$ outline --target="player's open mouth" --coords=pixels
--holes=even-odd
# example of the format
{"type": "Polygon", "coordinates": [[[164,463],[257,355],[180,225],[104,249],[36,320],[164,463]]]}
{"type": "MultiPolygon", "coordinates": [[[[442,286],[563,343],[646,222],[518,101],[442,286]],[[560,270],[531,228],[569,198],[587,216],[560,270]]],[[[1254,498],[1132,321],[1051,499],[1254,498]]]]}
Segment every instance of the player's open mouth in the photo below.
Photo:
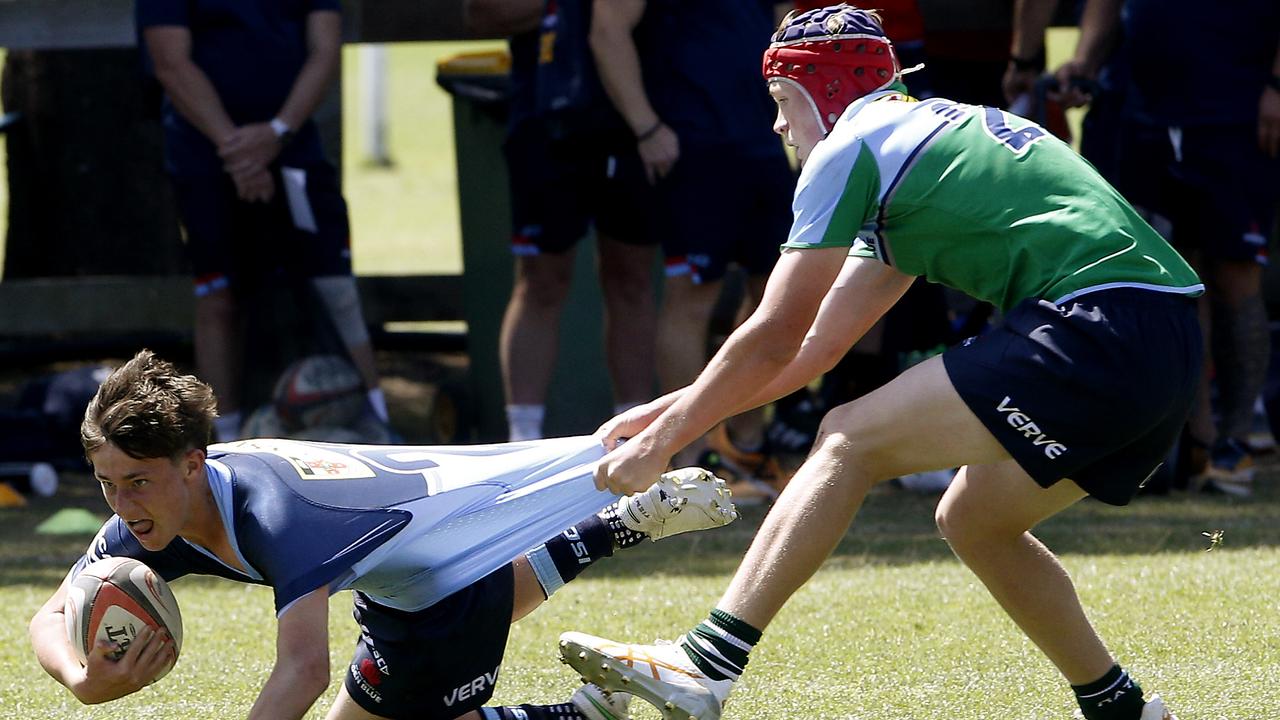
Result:
{"type": "Polygon", "coordinates": [[[151,531],[154,526],[154,522],[148,518],[143,520],[127,521],[130,531],[137,537],[142,537],[151,531]]]}

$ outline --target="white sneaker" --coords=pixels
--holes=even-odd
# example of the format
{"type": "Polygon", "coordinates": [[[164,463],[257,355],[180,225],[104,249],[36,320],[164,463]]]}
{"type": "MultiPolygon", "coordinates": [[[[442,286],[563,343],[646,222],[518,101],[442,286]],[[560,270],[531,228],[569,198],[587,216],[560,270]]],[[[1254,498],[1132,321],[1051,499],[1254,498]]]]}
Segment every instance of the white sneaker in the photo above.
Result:
{"type": "Polygon", "coordinates": [[[587,720],[630,720],[629,707],[631,700],[631,695],[621,692],[607,693],[594,685],[589,683],[582,686],[573,694],[570,701],[587,720]]]}
{"type": "MultiPolygon", "coordinates": [[[[1153,695],[1149,701],[1145,703],[1141,714],[1139,720],[1179,720],[1166,707],[1162,699],[1157,695],[1153,695]]],[[[1084,716],[1082,712],[1077,709],[1073,714],[1074,720],[1083,720],[1084,716]]]]}
{"type": "Polygon", "coordinates": [[[1139,720],[1177,720],[1177,717],[1172,714],[1166,707],[1161,698],[1157,695],[1153,695],[1149,701],[1145,704],[1139,720]]]}
{"type": "Polygon", "coordinates": [[[647,490],[621,499],[618,504],[618,514],[624,525],[633,531],[647,534],[654,541],[685,532],[713,528],[727,525],[738,517],[731,498],[731,494],[723,480],[702,468],[688,467],[664,473],[647,490]]]}
{"type": "Polygon", "coordinates": [[[658,708],[665,720],[719,720],[724,702],[732,686],[731,680],[712,681],[700,672],[680,645],[628,645],[576,632],[568,632],[561,635],[560,646],[562,661],[570,665],[587,681],[606,691],[628,693],[644,699],[658,708]]]}

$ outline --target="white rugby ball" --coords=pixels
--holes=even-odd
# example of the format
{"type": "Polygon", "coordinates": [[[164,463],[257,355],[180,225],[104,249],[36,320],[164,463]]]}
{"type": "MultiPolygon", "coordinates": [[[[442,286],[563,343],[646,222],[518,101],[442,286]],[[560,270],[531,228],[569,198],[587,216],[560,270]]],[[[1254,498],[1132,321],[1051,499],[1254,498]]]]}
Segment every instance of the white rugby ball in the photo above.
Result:
{"type": "MultiPolygon", "coordinates": [[[[183,634],[181,615],[176,599],[165,581],[142,562],[130,558],[111,557],[90,564],[79,573],[68,588],[64,609],[68,639],[79,660],[84,663],[99,640],[108,640],[119,645],[121,655],[134,640],[143,626],[167,630],[174,643],[174,663],[181,650],[183,634]]],[[[159,680],[173,668],[171,663],[152,680],[159,680]]]]}

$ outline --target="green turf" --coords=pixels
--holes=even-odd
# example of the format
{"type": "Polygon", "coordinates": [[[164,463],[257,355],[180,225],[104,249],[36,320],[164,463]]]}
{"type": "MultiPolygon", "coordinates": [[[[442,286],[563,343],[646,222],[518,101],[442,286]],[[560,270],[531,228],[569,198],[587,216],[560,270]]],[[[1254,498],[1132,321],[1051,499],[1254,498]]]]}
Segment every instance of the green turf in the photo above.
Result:
{"type": "MultiPolygon", "coordinates": [[[[952,557],[931,523],[933,501],[901,493],[874,495],[833,558],[792,601],[769,630],[727,712],[727,718],[790,718],[1008,720],[1071,717],[1071,697],[1050,666],[1002,614],[974,578],[952,557]]],[[[1255,501],[1179,497],[1145,500],[1124,511],[1088,502],[1045,524],[1039,534],[1062,554],[1094,619],[1142,685],[1168,698],[1184,720],[1273,720],[1280,705],[1280,531],[1280,493],[1272,473],[1255,501]],[[1204,531],[1224,530],[1222,545],[1209,553],[1204,531]]],[[[157,686],[105,707],[83,708],[38,668],[24,636],[27,619],[48,594],[87,539],[27,535],[30,528],[62,506],[102,509],[89,490],[71,488],[59,498],[0,513],[0,664],[8,670],[0,681],[0,717],[84,718],[147,717],[238,717],[246,713],[274,658],[270,592],[215,579],[183,579],[174,584],[186,621],[186,646],[177,668],[157,686]]],[[[590,571],[513,629],[496,700],[507,703],[563,701],[578,682],[570,670],[556,662],[555,638],[568,628],[641,641],[672,637],[699,620],[717,599],[760,519],[760,509],[748,509],[743,520],[730,528],[643,546],[590,571]]],[[[355,636],[345,592],[331,601],[332,672],[340,679],[355,636]]],[[[646,707],[637,716],[658,717],[646,707]]]]}

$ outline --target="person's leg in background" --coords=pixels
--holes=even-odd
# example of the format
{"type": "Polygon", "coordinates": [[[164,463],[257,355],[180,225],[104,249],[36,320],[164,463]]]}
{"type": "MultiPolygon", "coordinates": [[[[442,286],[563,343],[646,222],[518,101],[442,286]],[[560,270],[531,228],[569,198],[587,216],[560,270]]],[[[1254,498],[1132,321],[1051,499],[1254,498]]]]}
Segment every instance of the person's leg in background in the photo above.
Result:
{"type": "MultiPolygon", "coordinates": [[[[1173,174],[1179,184],[1181,212],[1176,216],[1175,235],[1181,245],[1193,245],[1201,251],[1198,269],[1207,289],[1201,317],[1217,390],[1216,424],[1211,427],[1211,448],[1202,479],[1204,489],[1239,495],[1251,494],[1254,465],[1248,438],[1253,425],[1255,406],[1265,383],[1271,351],[1267,313],[1262,293],[1262,278],[1274,209],[1280,165],[1260,153],[1252,126],[1208,128],[1185,128],[1169,133],[1177,154],[1173,174]]],[[[1206,396],[1197,415],[1201,427],[1210,421],[1206,396]]]]}
{"type": "MultiPolygon", "coordinates": [[[[745,273],[745,295],[738,322],[743,321],[757,306],[790,227],[791,217],[790,203],[795,184],[795,175],[785,155],[762,148],[752,152],[742,152],[720,163],[726,166],[721,183],[723,208],[720,219],[722,233],[711,239],[709,255],[735,262],[745,273]]],[[[749,485],[736,490],[746,500],[756,497],[771,499],[784,487],[790,475],[778,461],[766,435],[767,413],[763,406],[730,418],[708,435],[708,446],[718,461],[749,485]]]]}
{"type": "Polygon", "coordinates": [[[592,208],[597,238],[597,273],[604,302],[604,331],[605,355],[612,386],[615,414],[653,399],[656,388],[658,310],[654,278],[658,247],[658,237],[653,219],[655,194],[648,182],[631,133],[624,127],[604,130],[596,139],[600,152],[588,167],[598,174],[588,177],[586,188],[594,189],[592,208]]]}
{"type": "Polygon", "coordinates": [[[652,399],[655,385],[657,310],[653,280],[657,246],[630,244],[600,233],[597,237],[597,256],[599,280],[604,301],[604,321],[606,359],[612,384],[615,412],[620,412],[652,399]]]}
{"type": "Polygon", "coordinates": [[[373,413],[384,425],[389,419],[385,397],[381,388],[379,374],[352,267],[350,226],[347,205],[342,195],[336,169],[323,161],[306,168],[284,168],[280,176],[281,194],[288,207],[291,232],[295,243],[292,252],[311,279],[311,284],[341,341],[348,357],[360,375],[373,413]]]}
{"type": "Polygon", "coordinates": [[[559,339],[560,316],[570,288],[575,254],[571,250],[555,253],[542,253],[533,245],[516,246],[531,248],[532,254],[517,256],[512,294],[503,318],[500,340],[500,354],[510,441],[537,439],[541,437],[546,393],[554,368],[559,339]]]}
{"type": "Polygon", "coordinates": [[[229,177],[217,175],[175,175],[171,177],[193,267],[195,300],[193,347],[197,375],[210,384],[218,400],[219,417],[215,421],[215,441],[238,439],[243,416],[241,407],[244,364],[244,324],[232,279],[236,233],[244,231],[240,203],[229,177]]]}

